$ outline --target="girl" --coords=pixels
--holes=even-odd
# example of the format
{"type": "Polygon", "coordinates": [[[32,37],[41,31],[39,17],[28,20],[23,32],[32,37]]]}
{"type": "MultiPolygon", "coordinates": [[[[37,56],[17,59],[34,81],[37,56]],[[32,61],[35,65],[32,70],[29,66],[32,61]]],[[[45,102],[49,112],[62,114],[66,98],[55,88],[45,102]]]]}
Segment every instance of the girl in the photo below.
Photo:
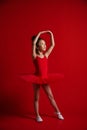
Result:
{"type": "Polygon", "coordinates": [[[47,61],[49,56],[51,53],[55,45],[53,33],[49,30],[45,31],[43,31],[39,32],[37,36],[33,36],[32,38],[33,48],[32,54],[33,58],[33,61],[35,66],[36,72],[35,70],[35,75],[40,77],[40,81],[39,79],[38,83],[34,84],[34,105],[36,116],[36,121],[38,122],[42,122],[43,120],[40,115],[39,112],[39,95],[40,87],[41,85],[43,89],[47,95],[50,101],[50,102],[54,108],[56,112],[57,117],[62,120],[64,119],[64,118],[61,113],[59,109],[53,96],[52,90],[51,89],[47,81],[48,77],[49,79],[48,74],[47,61]],[[46,52],[46,45],[45,41],[41,38],[40,37],[41,34],[43,34],[46,33],[50,34],[51,42],[49,49],[46,52]]]}

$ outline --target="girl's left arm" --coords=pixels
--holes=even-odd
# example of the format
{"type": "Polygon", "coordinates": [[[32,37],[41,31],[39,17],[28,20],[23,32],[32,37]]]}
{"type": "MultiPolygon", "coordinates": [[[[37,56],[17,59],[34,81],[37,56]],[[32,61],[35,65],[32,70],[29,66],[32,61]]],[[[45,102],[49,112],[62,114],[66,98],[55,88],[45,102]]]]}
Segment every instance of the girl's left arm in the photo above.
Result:
{"type": "Polygon", "coordinates": [[[47,32],[50,34],[51,38],[51,44],[49,48],[45,53],[45,56],[48,57],[52,51],[55,45],[54,37],[52,32],[50,31],[47,32]]]}

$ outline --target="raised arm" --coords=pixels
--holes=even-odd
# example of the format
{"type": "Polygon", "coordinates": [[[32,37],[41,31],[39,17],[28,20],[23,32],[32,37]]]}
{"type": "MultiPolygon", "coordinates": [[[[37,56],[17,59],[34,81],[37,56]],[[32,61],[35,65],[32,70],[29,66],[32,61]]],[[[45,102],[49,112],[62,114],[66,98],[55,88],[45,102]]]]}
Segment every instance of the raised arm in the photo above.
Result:
{"type": "Polygon", "coordinates": [[[37,55],[36,50],[36,44],[41,34],[43,34],[48,32],[50,31],[42,31],[40,32],[39,32],[33,41],[33,55],[32,53],[33,57],[34,59],[37,55]]]}
{"type": "Polygon", "coordinates": [[[32,53],[32,57],[35,58],[37,54],[36,53],[36,44],[38,40],[39,36],[40,38],[40,33],[38,33],[38,34],[33,40],[33,44],[32,53]]]}
{"type": "Polygon", "coordinates": [[[49,48],[45,53],[46,57],[48,57],[52,51],[55,45],[54,37],[52,32],[50,31],[47,32],[50,34],[51,39],[51,43],[49,48]]]}

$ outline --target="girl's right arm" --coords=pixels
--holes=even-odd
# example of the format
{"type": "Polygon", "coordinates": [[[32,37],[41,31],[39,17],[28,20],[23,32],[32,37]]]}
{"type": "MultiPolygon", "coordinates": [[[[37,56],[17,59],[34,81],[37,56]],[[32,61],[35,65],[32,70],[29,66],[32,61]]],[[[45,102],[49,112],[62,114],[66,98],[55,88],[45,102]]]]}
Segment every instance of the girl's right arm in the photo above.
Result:
{"type": "Polygon", "coordinates": [[[38,34],[34,40],[33,42],[33,46],[32,50],[33,48],[32,53],[32,57],[35,59],[37,55],[36,50],[36,44],[40,35],[40,33],[38,33],[38,34]]]}

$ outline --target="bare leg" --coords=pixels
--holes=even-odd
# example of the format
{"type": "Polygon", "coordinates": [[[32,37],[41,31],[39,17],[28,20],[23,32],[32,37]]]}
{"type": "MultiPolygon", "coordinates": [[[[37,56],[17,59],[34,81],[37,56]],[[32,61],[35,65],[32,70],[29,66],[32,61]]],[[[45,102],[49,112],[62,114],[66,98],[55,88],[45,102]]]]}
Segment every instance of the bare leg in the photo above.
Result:
{"type": "Polygon", "coordinates": [[[32,86],[34,87],[34,107],[36,116],[39,116],[39,93],[40,87],[41,86],[37,85],[32,86]]]}
{"type": "Polygon", "coordinates": [[[47,95],[50,101],[50,102],[54,108],[56,112],[60,112],[60,111],[53,96],[52,90],[51,89],[49,85],[43,85],[43,88],[47,95]]]}
{"type": "Polygon", "coordinates": [[[60,111],[56,103],[52,93],[51,89],[49,85],[43,85],[43,88],[47,95],[50,101],[50,102],[54,108],[56,112],[56,114],[58,118],[59,119],[64,120],[64,118],[60,112],[60,111]]]}
{"type": "Polygon", "coordinates": [[[40,117],[39,112],[39,97],[40,85],[36,85],[32,86],[34,87],[34,107],[36,115],[36,121],[38,122],[42,122],[44,120],[40,117]]]}

